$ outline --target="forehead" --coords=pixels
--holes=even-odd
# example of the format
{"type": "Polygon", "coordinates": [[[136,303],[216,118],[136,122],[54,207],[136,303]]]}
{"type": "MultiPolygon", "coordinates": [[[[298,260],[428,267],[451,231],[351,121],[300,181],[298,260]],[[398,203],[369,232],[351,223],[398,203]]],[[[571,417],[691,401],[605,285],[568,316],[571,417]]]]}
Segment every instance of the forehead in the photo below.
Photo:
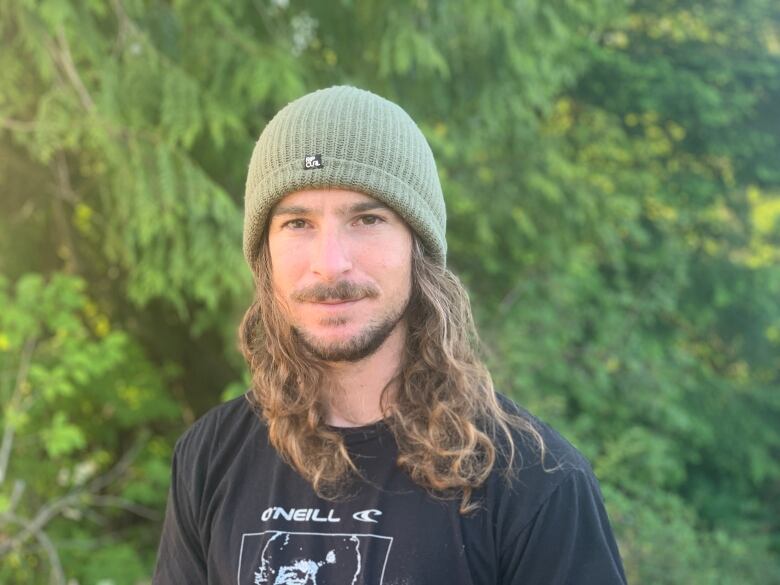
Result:
{"type": "Polygon", "coordinates": [[[387,205],[375,198],[361,192],[338,189],[316,189],[299,191],[288,194],[275,204],[270,213],[271,218],[278,215],[288,213],[321,213],[327,211],[332,211],[345,213],[358,208],[365,210],[376,208],[390,209],[387,205]]]}

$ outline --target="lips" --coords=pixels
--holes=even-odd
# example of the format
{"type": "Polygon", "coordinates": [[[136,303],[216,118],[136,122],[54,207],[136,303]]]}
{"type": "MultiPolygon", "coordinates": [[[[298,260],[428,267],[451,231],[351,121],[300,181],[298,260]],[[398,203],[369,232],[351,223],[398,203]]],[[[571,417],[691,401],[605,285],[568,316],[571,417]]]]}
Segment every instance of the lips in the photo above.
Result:
{"type": "Polygon", "coordinates": [[[354,299],[352,300],[335,300],[317,301],[313,301],[310,303],[316,306],[321,307],[327,310],[332,309],[346,308],[351,306],[363,299],[354,299]]]}
{"type": "Polygon", "coordinates": [[[336,300],[316,301],[320,304],[342,304],[352,302],[354,302],[358,299],[354,299],[350,300],[336,300]]]}

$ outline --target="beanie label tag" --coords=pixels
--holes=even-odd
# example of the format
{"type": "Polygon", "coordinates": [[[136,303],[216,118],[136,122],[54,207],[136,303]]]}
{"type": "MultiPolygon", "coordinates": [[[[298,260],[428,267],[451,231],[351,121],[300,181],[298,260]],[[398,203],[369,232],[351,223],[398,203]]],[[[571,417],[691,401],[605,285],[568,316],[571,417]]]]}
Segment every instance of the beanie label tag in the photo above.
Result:
{"type": "Polygon", "coordinates": [[[309,155],[305,156],[304,165],[304,170],[310,170],[323,168],[322,159],[321,160],[322,154],[317,154],[315,155],[309,155]]]}

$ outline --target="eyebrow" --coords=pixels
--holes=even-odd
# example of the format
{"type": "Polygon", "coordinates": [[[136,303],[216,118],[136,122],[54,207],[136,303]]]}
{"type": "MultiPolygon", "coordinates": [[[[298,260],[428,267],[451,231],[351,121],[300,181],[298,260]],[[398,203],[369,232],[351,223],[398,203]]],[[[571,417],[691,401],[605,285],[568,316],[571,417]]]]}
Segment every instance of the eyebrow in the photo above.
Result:
{"type": "MultiPolygon", "coordinates": [[[[343,206],[337,209],[337,213],[344,215],[351,213],[357,213],[379,209],[389,210],[390,207],[376,200],[359,202],[348,206],[343,206]]],[[[303,206],[293,206],[278,206],[274,208],[271,214],[272,218],[282,215],[309,215],[315,212],[311,209],[303,206]]]]}
{"type": "Polygon", "coordinates": [[[305,215],[311,212],[308,208],[300,206],[278,206],[273,209],[271,213],[271,217],[275,217],[281,215],[305,215]]]}

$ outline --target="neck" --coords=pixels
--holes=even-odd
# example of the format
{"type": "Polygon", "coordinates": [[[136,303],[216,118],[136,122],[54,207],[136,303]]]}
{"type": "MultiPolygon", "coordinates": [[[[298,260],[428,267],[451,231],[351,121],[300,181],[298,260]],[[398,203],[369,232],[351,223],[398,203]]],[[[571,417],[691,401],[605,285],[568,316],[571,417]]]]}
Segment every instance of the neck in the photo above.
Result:
{"type": "Polygon", "coordinates": [[[335,362],[329,364],[330,389],[326,414],[326,423],[333,426],[348,427],[367,425],[382,419],[384,415],[381,402],[383,392],[387,389],[386,398],[391,401],[397,389],[397,382],[394,378],[400,370],[406,336],[406,325],[401,321],[376,352],[357,362],[335,362]]]}

